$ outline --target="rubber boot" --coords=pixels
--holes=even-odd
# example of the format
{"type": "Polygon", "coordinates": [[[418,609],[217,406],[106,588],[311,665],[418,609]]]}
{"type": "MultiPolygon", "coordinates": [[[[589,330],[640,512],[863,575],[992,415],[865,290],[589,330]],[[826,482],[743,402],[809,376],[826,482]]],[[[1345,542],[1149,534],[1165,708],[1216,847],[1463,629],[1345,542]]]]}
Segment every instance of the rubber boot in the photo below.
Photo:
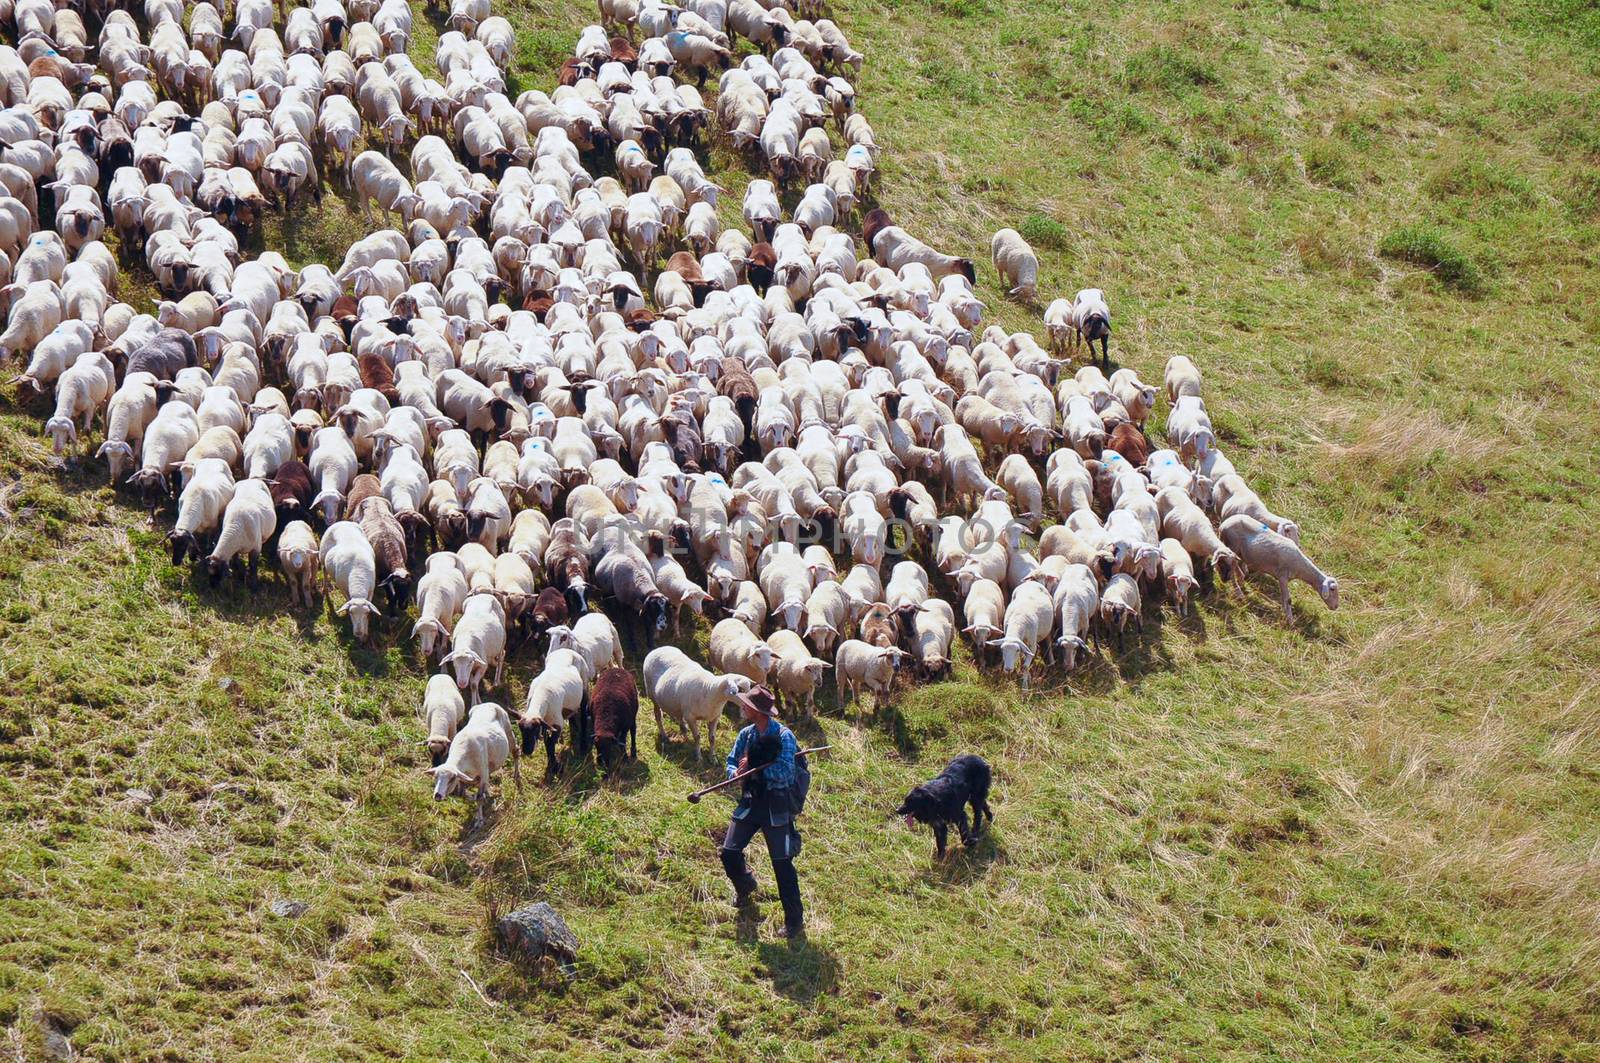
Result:
{"type": "Polygon", "coordinates": [[[785,917],[785,936],[791,939],[804,937],[804,912],[797,872],[791,860],[774,860],[773,865],[774,876],[785,917]]]}
{"type": "Polygon", "coordinates": [[[719,850],[720,858],[726,873],[736,892],[734,901],[735,907],[742,908],[750,904],[757,889],[757,881],[748,868],[745,856],[741,851],[719,850]]]}

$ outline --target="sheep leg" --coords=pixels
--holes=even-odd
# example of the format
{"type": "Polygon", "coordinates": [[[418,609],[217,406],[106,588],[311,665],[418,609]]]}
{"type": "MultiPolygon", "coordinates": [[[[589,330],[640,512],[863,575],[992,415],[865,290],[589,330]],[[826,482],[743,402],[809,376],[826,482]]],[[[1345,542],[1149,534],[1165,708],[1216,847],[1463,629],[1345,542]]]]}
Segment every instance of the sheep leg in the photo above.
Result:
{"type": "Polygon", "coordinates": [[[1279,580],[1280,600],[1284,613],[1286,625],[1292,625],[1293,621],[1290,588],[1290,580],[1280,575],[1279,580]]]}
{"type": "Polygon", "coordinates": [[[664,721],[662,712],[658,704],[653,706],[655,719],[657,724],[657,748],[660,749],[664,748],[667,738],[664,725],[664,721]]]}
{"type": "Polygon", "coordinates": [[[547,758],[547,765],[546,778],[547,782],[555,778],[558,770],[555,750],[557,734],[553,729],[546,727],[543,736],[547,758]]]}
{"type": "Polygon", "coordinates": [[[964,846],[969,847],[974,843],[975,835],[969,825],[965,804],[957,810],[955,821],[960,837],[964,846]]]}

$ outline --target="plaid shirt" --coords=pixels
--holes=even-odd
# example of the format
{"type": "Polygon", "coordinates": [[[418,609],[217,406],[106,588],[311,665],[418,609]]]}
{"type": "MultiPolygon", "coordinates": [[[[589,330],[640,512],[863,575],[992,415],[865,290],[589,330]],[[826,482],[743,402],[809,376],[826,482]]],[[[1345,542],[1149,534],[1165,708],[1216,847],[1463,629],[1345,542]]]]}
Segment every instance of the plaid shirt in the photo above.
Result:
{"type": "MultiPolygon", "coordinates": [[[[790,730],[774,720],[770,720],[763,733],[776,726],[780,736],[780,752],[778,758],[764,769],[764,778],[769,792],[788,789],[794,782],[796,770],[795,763],[799,745],[790,730]]],[[[727,778],[737,774],[740,760],[744,757],[758,725],[751,724],[741,730],[727,759],[727,778]]],[[[781,825],[791,818],[787,800],[779,802],[768,800],[771,825],[781,825]]],[[[749,814],[751,807],[748,797],[742,798],[734,813],[734,818],[741,819],[749,814]]]]}

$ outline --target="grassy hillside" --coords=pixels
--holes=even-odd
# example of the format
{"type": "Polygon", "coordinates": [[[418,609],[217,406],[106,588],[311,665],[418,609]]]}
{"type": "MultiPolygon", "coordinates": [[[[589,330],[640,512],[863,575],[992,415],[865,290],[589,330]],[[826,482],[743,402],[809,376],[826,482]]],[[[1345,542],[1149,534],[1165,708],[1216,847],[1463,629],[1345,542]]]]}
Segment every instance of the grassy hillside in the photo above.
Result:
{"type": "MultiPolygon", "coordinates": [[[[712,846],[728,805],[682,801],[712,770],[644,722],[640,763],[613,787],[585,772],[548,789],[531,770],[484,833],[467,834],[468,808],[431,802],[414,711],[424,673],[396,631],[373,653],[354,648],[337,617],[293,615],[278,581],[258,595],[207,589],[165,563],[158,529],[106,487],[103,466],[57,467],[39,437],[42,408],[0,391],[0,878],[0,1025],[19,1058],[38,1057],[56,1032],[91,1059],[588,1057],[639,1050],[674,1058],[1578,1060],[1597,1058],[1600,966],[1600,608],[1590,535],[1600,511],[1594,420],[1600,324],[1600,17],[1577,0],[1114,2],[1071,8],[1045,0],[846,1],[834,15],[868,59],[859,87],[884,149],[883,205],[929,242],[982,260],[991,312],[1009,327],[1039,327],[1038,311],[1004,303],[986,266],[988,234],[1010,223],[1043,252],[1042,293],[1105,287],[1116,319],[1115,356],[1153,379],[1172,352],[1197,360],[1223,445],[1261,495],[1304,527],[1307,548],[1342,584],[1337,614],[1297,589],[1297,623],[1285,629],[1268,589],[1212,598],[1187,622],[1149,611],[1142,645],[1029,696],[960,662],[954,682],[905,691],[858,730],[829,698],[803,738],[826,737],[800,863],[813,932],[803,948],[780,943],[769,876],[762,923],[736,923],[712,846]],[[905,790],[968,749],[997,767],[996,828],[978,848],[935,865],[929,840],[887,816],[905,790]],[[491,951],[486,912],[544,897],[584,939],[575,979],[531,980],[491,951]],[[299,918],[274,916],[275,901],[304,901],[299,918]]],[[[589,9],[541,3],[510,10],[522,33],[521,87],[545,85],[589,9]]],[[[329,213],[283,233],[298,261],[339,254],[353,226],[329,197],[329,213]]],[[[527,657],[513,666],[513,696],[526,690],[527,657]]]]}

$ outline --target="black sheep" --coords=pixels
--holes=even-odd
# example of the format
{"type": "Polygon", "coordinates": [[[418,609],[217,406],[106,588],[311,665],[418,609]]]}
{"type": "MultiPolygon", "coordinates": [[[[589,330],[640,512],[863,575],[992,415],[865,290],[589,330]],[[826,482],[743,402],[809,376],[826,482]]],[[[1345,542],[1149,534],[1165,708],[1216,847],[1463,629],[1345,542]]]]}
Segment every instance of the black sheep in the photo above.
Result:
{"type": "Polygon", "coordinates": [[[540,640],[549,628],[567,624],[570,616],[565,596],[558,588],[546,587],[540,591],[531,610],[523,615],[529,624],[529,637],[540,640]]]}
{"type": "Polygon", "coordinates": [[[724,356],[719,363],[720,372],[716,384],[719,394],[731,399],[749,438],[754,438],[753,418],[758,404],[759,394],[749,370],[741,359],[731,356],[724,356]]]}
{"type": "Polygon", "coordinates": [[[197,365],[197,351],[193,338],[180,328],[162,328],[148,341],[130,353],[124,373],[149,372],[159,380],[173,380],[181,369],[197,365]]]}
{"type": "Polygon", "coordinates": [[[316,492],[309,468],[300,459],[290,459],[279,466],[268,483],[277,519],[277,527],[281,529],[294,520],[310,520],[311,504],[316,492]]]}
{"type": "Polygon", "coordinates": [[[590,698],[593,722],[596,759],[602,769],[610,775],[624,758],[637,760],[637,729],[638,693],[634,679],[627,669],[613,666],[600,673],[595,682],[590,698]]]}

